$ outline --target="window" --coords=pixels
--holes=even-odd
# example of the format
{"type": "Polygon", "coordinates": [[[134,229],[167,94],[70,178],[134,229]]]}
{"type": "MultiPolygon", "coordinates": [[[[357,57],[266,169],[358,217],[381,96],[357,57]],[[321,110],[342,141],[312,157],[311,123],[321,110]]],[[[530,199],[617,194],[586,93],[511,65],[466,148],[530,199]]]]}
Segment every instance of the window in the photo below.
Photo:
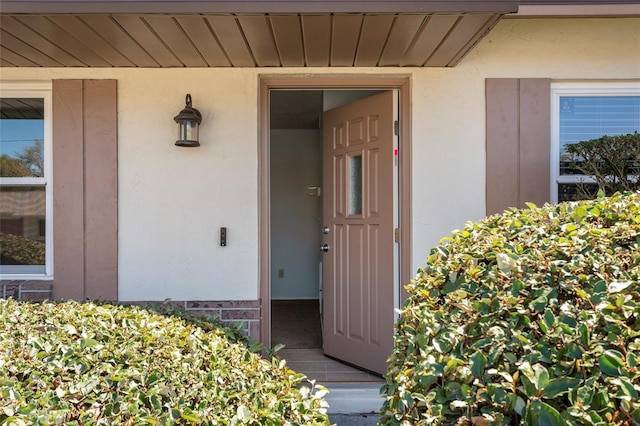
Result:
{"type": "Polygon", "coordinates": [[[551,173],[551,198],[553,202],[560,202],[579,198],[583,190],[597,192],[598,186],[591,177],[580,174],[566,149],[568,145],[609,136],[625,135],[640,131],[640,83],[557,83],[551,85],[552,116],[551,173]]]}
{"type": "Polygon", "coordinates": [[[362,215],[362,184],[362,154],[359,155],[351,156],[349,158],[349,199],[350,203],[349,210],[350,215],[362,215]]]}
{"type": "Polygon", "coordinates": [[[52,279],[52,241],[51,129],[51,84],[31,84],[27,85],[4,83],[0,92],[0,276],[4,279],[52,279]]]}

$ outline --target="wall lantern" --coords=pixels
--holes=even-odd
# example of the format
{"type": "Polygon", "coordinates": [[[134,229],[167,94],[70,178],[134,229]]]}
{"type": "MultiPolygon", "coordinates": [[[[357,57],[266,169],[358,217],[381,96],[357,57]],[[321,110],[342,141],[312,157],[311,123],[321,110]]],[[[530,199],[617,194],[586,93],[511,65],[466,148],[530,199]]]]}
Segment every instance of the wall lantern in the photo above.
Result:
{"type": "Polygon", "coordinates": [[[196,147],[200,146],[199,140],[199,126],[202,120],[201,113],[196,109],[192,107],[191,94],[186,94],[186,103],[185,107],[178,115],[174,117],[174,121],[179,125],[178,134],[178,139],[175,144],[176,146],[191,147],[196,147]]]}

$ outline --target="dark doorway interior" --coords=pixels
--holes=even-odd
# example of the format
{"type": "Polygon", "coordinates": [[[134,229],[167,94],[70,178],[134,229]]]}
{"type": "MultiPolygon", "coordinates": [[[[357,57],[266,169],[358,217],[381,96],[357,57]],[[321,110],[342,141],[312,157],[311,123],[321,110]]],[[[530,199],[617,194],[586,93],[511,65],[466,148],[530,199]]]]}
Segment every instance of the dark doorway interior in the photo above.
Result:
{"type": "Polygon", "coordinates": [[[286,349],[311,349],[322,348],[322,338],[319,308],[319,302],[316,298],[309,300],[273,300],[271,305],[272,313],[272,346],[279,344],[284,344],[286,349]]]}

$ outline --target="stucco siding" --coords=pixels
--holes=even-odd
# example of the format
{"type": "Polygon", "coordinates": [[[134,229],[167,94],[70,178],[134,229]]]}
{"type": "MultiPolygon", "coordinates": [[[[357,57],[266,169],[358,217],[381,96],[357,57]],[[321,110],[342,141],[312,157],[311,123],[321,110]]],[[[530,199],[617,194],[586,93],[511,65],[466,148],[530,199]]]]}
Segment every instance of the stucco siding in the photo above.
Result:
{"type": "Polygon", "coordinates": [[[417,68],[167,69],[94,69],[0,68],[1,81],[79,78],[118,80],[118,213],[119,299],[124,300],[254,300],[259,297],[258,274],[258,78],[259,74],[292,73],[344,74],[349,73],[388,74],[412,74],[413,270],[421,265],[429,251],[443,235],[485,215],[485,79],[491,77],[527,78],[532,77],[573,80],[640,79],[640,19],[511,19],[501,21],[485,39],[454,68],[430,69],[417,68]],[[193,106],[203,113],[199,149],[175,147],[176,126],[172,119],[183,107],[186,93],[192,94],[193,106]],[[219,227],[228,227],[228,246],[219,247],[219,227]]]}
{"type": "Polygon", "coordinates": [[[454,68],[428,70],[413,73],[413,217],[413,265],[417,267],[423,264],[429,250],[443,236],[464,225],[465,221],[483,218],[485,210],[485,79],[492,77],[529,78],[533,77],[576,81],[587,80],[640,79],[640,18],[623,19],[552,19],[502,20],[478,46],[454,68]]]}

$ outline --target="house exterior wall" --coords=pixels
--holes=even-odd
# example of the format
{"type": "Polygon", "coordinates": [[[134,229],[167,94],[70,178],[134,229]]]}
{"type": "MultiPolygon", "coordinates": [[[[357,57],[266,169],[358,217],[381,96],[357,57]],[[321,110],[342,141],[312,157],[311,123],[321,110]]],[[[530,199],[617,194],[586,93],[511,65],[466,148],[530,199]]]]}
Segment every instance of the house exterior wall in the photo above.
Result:
{"type": "Polygon", "coordinates": [[[425,70],[413,74],[413,133],[412,137],[413,173],[413,239],[412,252],[414,269],[422,265],[431,247],[452,230],[460,228],[468,220],[476,220],[485,217],[485,78],[524,77],[550,78],[554,80],[583,80],[640,79],[640,44],[639,19],[625,19],[504,19],[454,68],[425,70]]]}
{"type": "Polygon", "coordinates": [[[413,214],[412,269],[421,266],[430,248],[443,236],[470,220],[477,220],[485,215],[485,78],[528,77],[575,80],[640,79],[640,18],[592,19],[503,19],[456,68],[354,68],[170,69],[0,68],[0,81],[67,79],[114,79],[118,81],[118,298],[124,301],[165,300],[253,301],[259,298],[258,271],[258,78],[260,74],[292,73],[345,74],[411,74],[412,84],[412,168],[413,214]],[[183,107],[186,93],[192,94],[193,106],[202,112],[201,147],[196,149],[174,147],[177,127],[172,119],[183,107]],[[219,247],[219,227],[228,227],[228,246],[219,247]]]}

